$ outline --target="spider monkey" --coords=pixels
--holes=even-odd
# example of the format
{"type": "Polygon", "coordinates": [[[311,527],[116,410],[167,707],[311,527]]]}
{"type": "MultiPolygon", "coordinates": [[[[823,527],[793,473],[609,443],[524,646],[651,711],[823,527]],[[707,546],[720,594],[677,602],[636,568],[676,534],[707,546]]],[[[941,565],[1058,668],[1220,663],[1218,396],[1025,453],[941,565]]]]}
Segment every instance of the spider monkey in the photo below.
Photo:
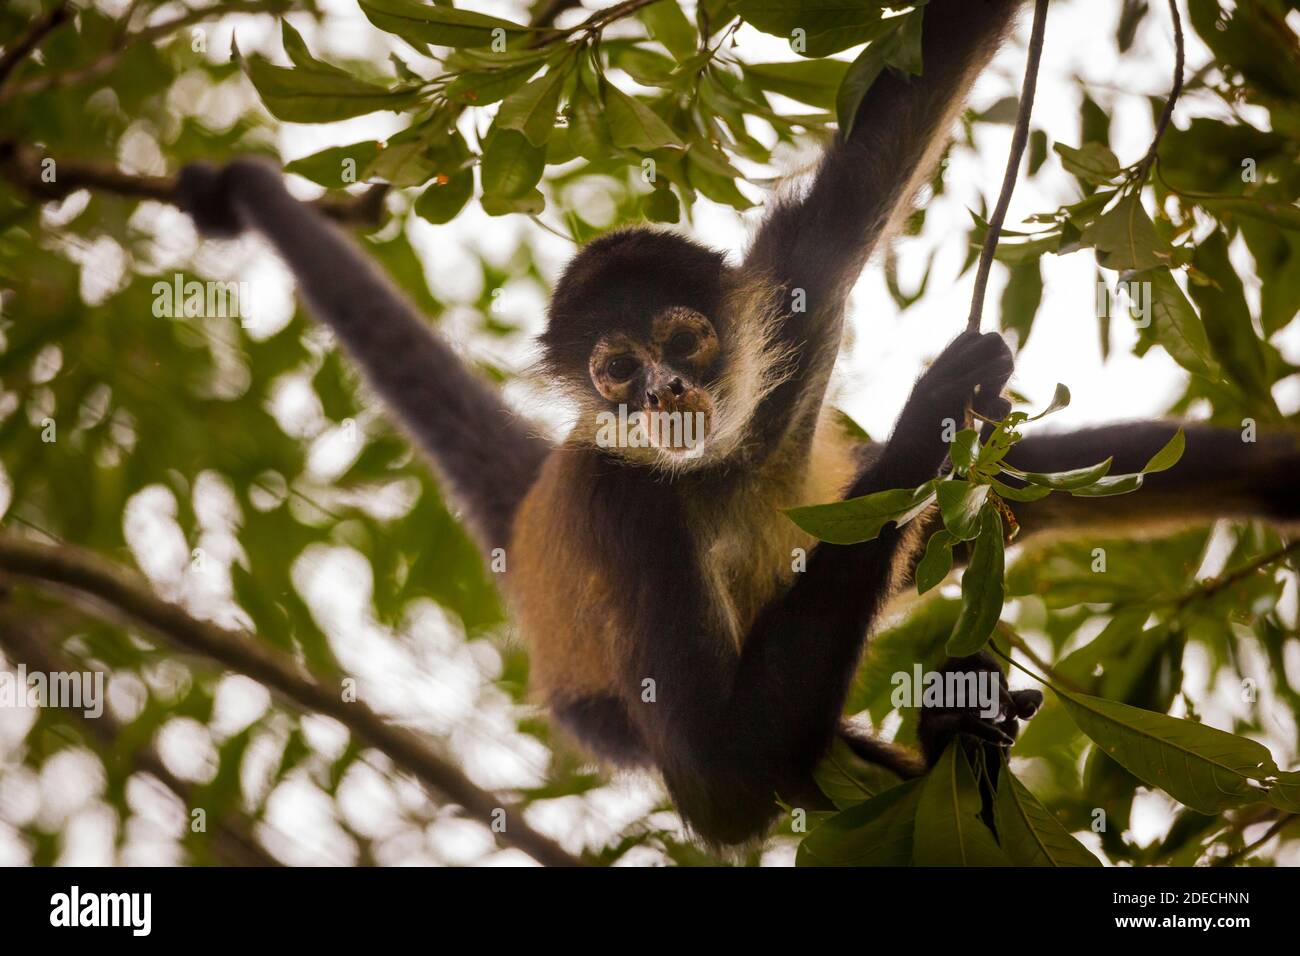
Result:
{"type": "MultiPolygon", "coordinates": [[[[1001,392],[1013,370],[1013,356],[999,334],[962,333],[920,376],[888,441],[858,446],[827,410],[825,391],[840,344],[847,294],[872,253],[929,177],[969,86],[1010,30],[1020,0],[930,0],[924,17],[922,75],[881,74],[861,103],[851,135],[833,138],[806,190],[775,202],[739,265],[682,235],[643,228],[620,229],[589,242],[570,262],[555,288],[541,345],[544,367],[581,410],[573,431],[558,445],[546,440],[464,365],[342,233],[286,191],[276,170],[252,160],[183,169],[177,194],[204,234],[229,237],[251,228],[268,238],[290,266],[311,311],[328,323],[423,450],[485,553],[506,549],[506,591],[532,659],[532,681],[557,720],[601,759],[657,768],[684,820],[708,842],[735,845],[763,834],[777,812],[776,800],[817,800],[811,772],[838,734],[864,757],[909,778],[923,772],[955,735],[997,749],[1042,700],[1038,691],[1002,692],[1003,711],[990,722],[961,709],[921,713],[922,756],[849,729],[840,713],[868,631],[888,597],[907,583],[917,557],[920,521],[853,546],[818,545],[783,516],[779,509],[919,485],[941,473],[948,449],[941,435],[944,419],[962,420],[965,408],[999,419],[1010,409],[1001,392]],[[597,419],[618,409],[686,415],[702,423],[703,439],[689,448],[660,437],[636,448],[600,441],[597,419]],[[791,570],[796,548],[807,552],[806,569],[791,570]]],[[[1015,507],[1027,530],[1222,515],[1300,516],[1292,481],[1300,454],[1291,437],[1273,435],[1245,445],[1235,431],[1188,425],[1185,458],[1132,498],[1099,503],[1061,496],[1015,507]]],[[[1027,437],[1009,455],[1012,465],[1042,471],[1082,467],[1114,454],[1117,471],[1136,470],[1174,434],[1175,423],[1146,422],[1027,437]]],[[[949,666],[1002,672],[982,655],[949,666]]]]}

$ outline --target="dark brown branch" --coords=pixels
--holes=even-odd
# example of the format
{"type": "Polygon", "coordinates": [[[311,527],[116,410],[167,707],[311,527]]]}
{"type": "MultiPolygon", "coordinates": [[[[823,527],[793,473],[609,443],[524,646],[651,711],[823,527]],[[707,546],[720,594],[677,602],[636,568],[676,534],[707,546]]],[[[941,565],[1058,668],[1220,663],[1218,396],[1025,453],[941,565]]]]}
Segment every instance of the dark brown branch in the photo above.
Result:
{"type": "Polygon", "coordinates": [[[1002,227],[1021,164],[1029,133],[1029,122],[1036,90],[1036,85],[1043,44],[1048,0],[1036,0],[1026,67],[1012,143],[997,204],[990,220],[979,260],[967,326],[969,331],[979,331],[987,284],[1002,227]]]}
{"type": "Polygon", "coordinates": [[[47,12],[33,21],[26,32],[0,54],[0,92],[11,73],[28,55],[36,49],[46,36],[60,25],[68,20],[70,15],[66,0],[60,0],[47,12]]]}
{"type": "Polygon", "coordinates": [[[1175,68],[1172,89],[1157,121],[1154,136],[1147,153],[1139,163],[1134,174],[1135,181],[1140,185],[1145,182],[1149,169],[1156,163],[1159,145],[1171,121],[1175,106],[1183,87],[1184,61],[1184,39],[1179,11],[1175,0],[1168,0],[1175,34],[1175,68]]]}
{"type": "Polygon", "coordinates": [[[297,707],[331,716],[350,729],[357,739],[387,755],[395,764],[464,809],[470,817],[486,823],[497,810],[505,810],[507,824],[499,839],[520,849],[545,865],[564,866],[581,865],[581,861],[523,822],[521,810],[473,784],[459,768],[432,750],[424,739],[403,728],[392,726],[362,702],[345,702],[339,688],[325,685],[293,660],[247,634],[226,629],[194,617],[180,607],[158,597],[130,573],[93,553],[73,546],[53,546],[0,535],[0,570],[48,590],[70,590],[148,629],[177,647],[254,679],[297,707]]]}
{"type": "MultiPolygon", "coordinates": [[[[99,190],[126,197],[176,204],[175,177],[130,174],[113,167],[71,159],[54,160],[55,181],[47,182],[42,178],[43,164],[49,158],[35,148],[20,144],[0,143],[0,172],[25,191],[43,201],[59,200],[80,189],[99,190]]],[[[359,195],[325,195],[314,201],[314,205],[333,220],[345,225],[376,226],[383,222],[384,202],[389,186],[377,183],[359,195]]]]}
{"type": "MultiPolygon", "coordinates": [[[[11,662],[24,662],[30,669],[47,673],[78,671],[56,650],[50,637],[38,622],[20,618],[14,614],[6,614],[0,618],[0,647],[11,662]]],[[[250,820],[242,813],[221,816],[213,821],[212,850],[225,866],[277,866],[282,865],[264,849],[254,836],[250,820]]],[[[153,777],[174,794],[189,810],[196,806],[196,787],[178,778],[168,770],[153,746],[145,744],[131,749],[129,757],[135,770],[153,777]]],[[[111,751],[123,736],[124,728],[107,710],[92,720],[73,708],[68,713],[92,736],[98,739],[107,751],[111,751]]]]}

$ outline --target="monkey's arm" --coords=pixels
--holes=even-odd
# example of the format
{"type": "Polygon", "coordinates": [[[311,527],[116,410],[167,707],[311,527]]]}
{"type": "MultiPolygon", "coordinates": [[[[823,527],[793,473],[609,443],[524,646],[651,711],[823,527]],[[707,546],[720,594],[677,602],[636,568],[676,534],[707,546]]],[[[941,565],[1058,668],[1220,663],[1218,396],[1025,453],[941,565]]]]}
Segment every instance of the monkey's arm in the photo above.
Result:
{"type": "Polygon", "coordinates": [[[840,342],[843,302],[874,248],[895,220],[907,212],[916,189],[930,177],[970,84],[998,48],[1023,0],[932,0],[923,11],[922,75],[912,77],[887,69],[877,79],[861,102],[849,138],[837,136],[827,149],[811,185],[802,196],[779,202],[756,236],[746,260],[746,267],[785,286],[786,316],[781,333],[783,342],[798,349],[798,367],[785,386],[774,391],[769,401],[772,439],[800,412],[814,414],[840,342]]]}
{"type": "Polygon", "coordinates": [[[182,205],[205,234],[229,237],[251,228],[270,240],[295,275],[301,293],[315,317],[329,325],[363,369],[372,387],[398,415],[409,433],[430,456],[448,492],[466,511],[467,522],[484,551],[506,546],[513,517],[550,446],[526,426],[487,383],[471,372],[448,346],[421,320],[414,308],[335,225],[285,190],[280,172],[258,160],[237,160],[221,170],[198,164],[182,169],[178,189],[182,205]]]}

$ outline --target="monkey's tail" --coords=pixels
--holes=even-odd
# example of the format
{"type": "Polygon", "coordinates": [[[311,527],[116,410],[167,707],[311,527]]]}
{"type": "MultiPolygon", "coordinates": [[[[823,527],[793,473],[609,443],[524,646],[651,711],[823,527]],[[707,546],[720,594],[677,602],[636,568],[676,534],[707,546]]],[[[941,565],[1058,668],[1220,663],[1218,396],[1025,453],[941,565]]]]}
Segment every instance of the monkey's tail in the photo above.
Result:
{"type": "Polygon", "coordinates": [[[1012,448],[1006,461],[1025,471],[1048,472],[1087,467],[1113,456],[1111,474],[1135,473],[1183,427],[1186,440],[1184,455],[1172,469],[1147,476],[1135,493],[1098,499],[1056,493],[1039,501],[1012,505],[1023,532],[1121,529],[1125,532],[1207,522],[1216,518],[1260,518],[1288,528],[1300,525],[1300,434],[1293,431],[1255,431],[1254,426],[1238,429],[1164,421],[1141,421],[1108,425],[1084,430],[1029,436],[1012,448]]]}
{"type": "Polygon", "coordinates": [[[551,445],[509,409],[496,390],[467,368],[451,348],[422,321],[417,311],[335,225],[313,208],[293,198],[285,189],[280,172],[263,161],[240,159],[221,169],[198,163],[184,168],[178,179],[177,200],[206,235],[231,236],[251,228],[268,238],[291,269],[311,312],[333,329],[363,370],[370,385],[397,414],[407,430],[430,457],[439,476],[485,554],[508,544],[514,514],[535,478],[551,445]]]}

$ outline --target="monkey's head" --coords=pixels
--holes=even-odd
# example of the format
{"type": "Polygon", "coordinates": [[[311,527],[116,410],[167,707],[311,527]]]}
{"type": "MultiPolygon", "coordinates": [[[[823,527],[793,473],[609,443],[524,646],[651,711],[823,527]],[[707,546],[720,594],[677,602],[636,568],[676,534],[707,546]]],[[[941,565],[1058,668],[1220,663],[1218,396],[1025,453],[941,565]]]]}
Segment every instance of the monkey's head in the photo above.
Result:
{"type": "Polygon", "coordinates": [[[587,244],[571,262],[555,288],[542,341],[545,368],[574,396],[598,443],[614,453],[678,468],[702,459],[717,429],[720,405],[727,400],[725,381],[735,364],[728,361],[731,332],[724,312],[734,273],[722,255],[679,235],[636,227],[609,233],[587,244]],[[602,425],[615,426],[601,433],[602,425]]]}

